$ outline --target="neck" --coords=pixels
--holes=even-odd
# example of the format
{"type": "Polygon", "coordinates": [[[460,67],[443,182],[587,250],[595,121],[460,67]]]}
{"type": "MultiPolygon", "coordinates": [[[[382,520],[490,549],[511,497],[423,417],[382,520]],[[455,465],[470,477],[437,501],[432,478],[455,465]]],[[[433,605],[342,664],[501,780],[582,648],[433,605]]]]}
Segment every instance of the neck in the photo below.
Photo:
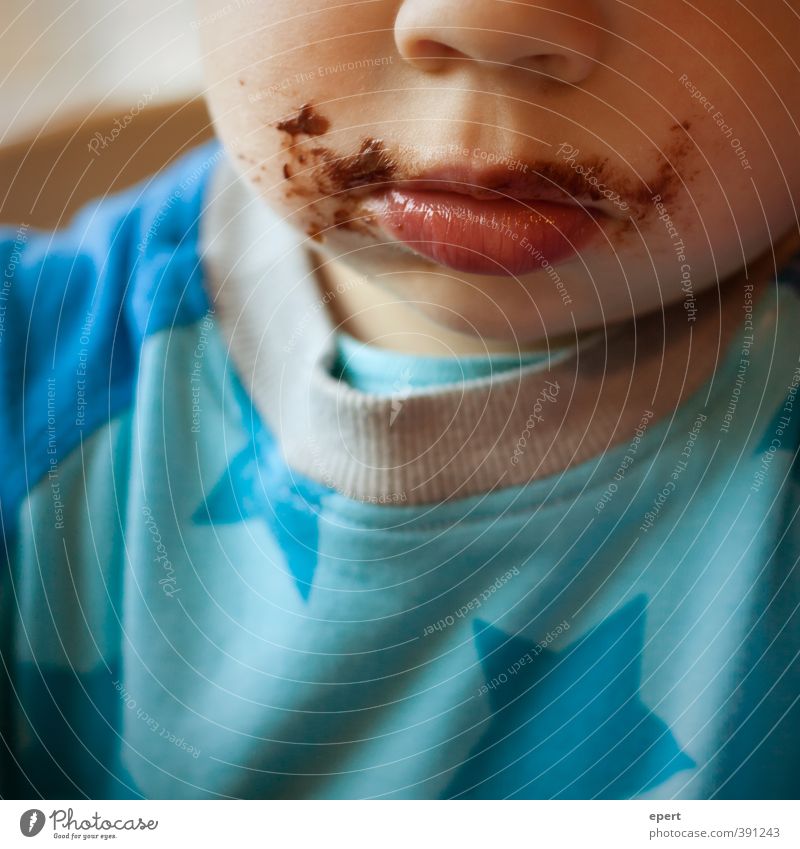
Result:
{"type": "Polygon", "coordinates": [[[383,348],[413,355],[454,357],[476,355],[536,353],[574,345],[578,341],[572,333],[533,342],[495,339],[459,332],[437,323],[412,306],[338,262],[328,260],[317,268],[317,283],[327,298],[329,313],[334,324],[358,340],[383,348]]]}

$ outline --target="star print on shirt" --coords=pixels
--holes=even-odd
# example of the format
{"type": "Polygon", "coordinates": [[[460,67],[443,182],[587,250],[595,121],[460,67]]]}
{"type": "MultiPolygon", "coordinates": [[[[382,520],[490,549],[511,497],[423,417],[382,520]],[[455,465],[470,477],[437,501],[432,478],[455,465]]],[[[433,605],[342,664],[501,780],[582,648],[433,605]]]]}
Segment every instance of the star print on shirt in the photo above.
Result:
{"type": "MultiPolygon", "coordinates": [[[[192,519],[197,524],[230,524],[255,519],[263,520],[279,546],[303,601],[309,600],[317,563],[319,538],[318,522],[323,495],[328,491],[325,487],[296,474],[286,466],[275,443],[250,405],[243,419],[249,426],[251,433],[250,442],[234,456],[218,481],[194,512],[192,519]]],[[[251,405],[248,398],[242,402],[251,405]]]]}
{"type": "Polygon", "coordinates": [[[550,799],[631,798],[661,784],[677,772],[695,767],[694,761],[681,750],[668,726],[641,701],[640,692],[646,599],[637,597],[566,649],[537,651],[534,642],[511,636],[478,619],[475,624],[475,638],[487,683],[497,682],[489,692],[491,714],[482,737],[455,774],[445,794],[449,798],[509,798],[550,799]],[[507,672],[528,654],[533,658],[510,676],[507,672]]]}

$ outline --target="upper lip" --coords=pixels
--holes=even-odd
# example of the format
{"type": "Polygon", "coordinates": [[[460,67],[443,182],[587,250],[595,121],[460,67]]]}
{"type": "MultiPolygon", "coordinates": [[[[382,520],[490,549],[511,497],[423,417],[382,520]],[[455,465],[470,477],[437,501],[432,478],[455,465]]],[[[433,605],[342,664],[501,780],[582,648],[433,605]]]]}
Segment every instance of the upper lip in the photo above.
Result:
{"type": "Polygon", "coordinates": [[[538,172],[534,164],[525,165],[525,170],[512,170],[506,167],[478,169],[442,166],[422,172],[417,176],[394,179],[389,187],[415,191],[431,191],[464,195],[472,198],[489,200],[512,199],[523,201],[541,201],[581,207],[591,212],[617,217],[619,213],[612,204],[600,198],[593,197],[588,185],[577,189],[560,185],[557,179],[550,178],[538,172]]]}

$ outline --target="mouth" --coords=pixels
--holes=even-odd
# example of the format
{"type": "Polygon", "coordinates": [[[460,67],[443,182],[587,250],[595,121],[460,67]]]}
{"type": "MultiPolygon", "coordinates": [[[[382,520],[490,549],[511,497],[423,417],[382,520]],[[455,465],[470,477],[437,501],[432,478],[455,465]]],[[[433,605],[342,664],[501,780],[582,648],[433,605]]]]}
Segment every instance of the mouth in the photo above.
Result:
{"type": "Polygon", "coordinates": [[[310,199],[310,207],[322,202],[335,204],[331,214],[321,209],[319,219],[307,223],[308,236],[322,242],[329,228],[343,229],[374,238],[376,227],[394,243],[411,253],[452,269],[475,274],[516,276],[544,270],[575,256],[592,241],[636,228],[654,215],[654,199],[673,204],[684,186],[678,163],[682,163],[693,149],[689,121],[672,124],[664,147],[658,149],[657,169],[645,178],[630,163],[580,150],[567,142],[551,146],[558,156],[529,161],[509,156],[489,157],[485,149],[474,147],[471,158],[491,160],[492,166],[469,161],[468,150],[459,161],[441,162],[419,173],[401,151],[388,147],[381,138],[364,137],[358,150],[343,155],[318,140],[328,131],[329,121],[317,113],[311,104],[304,104],[296,116],[278,124],[292,160],[283,167],[284,178],[289,181],[286,198],[310,199]],[[296,136],[307,136],[306,142],[296,143],[296,136]]]}
{"type": "Polygon", "coordinates": [[[602,226],[616,217],[587,192],[584,185],[571,186],[538,170],[515,174],[503,169],[456,173],[444,170],[421,175],[419,179],[405,179],[373,190],[363,203],[365,210],[387,235],[414,253],[455,271],[480,275],[519,276],[550,268],[573,257],[600,233],[602,226]]]}

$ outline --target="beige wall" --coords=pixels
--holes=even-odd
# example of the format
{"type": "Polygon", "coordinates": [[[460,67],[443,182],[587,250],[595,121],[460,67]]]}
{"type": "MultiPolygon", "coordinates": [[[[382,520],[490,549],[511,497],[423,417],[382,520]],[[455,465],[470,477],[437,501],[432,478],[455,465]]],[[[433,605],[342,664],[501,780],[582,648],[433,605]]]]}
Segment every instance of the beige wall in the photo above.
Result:
{"type": "Polygon", "coordinates": [[[0,0],[0,146],[58,125],[103,113],[119,113],[142,99],[156,103],[185,98],[200,90],[201,83],[196,54],[195,33],[191,26],[194,0],[0,0]]]}
{"type": "Polygon", "coordinates": [[[76,208],[90,199],[116,191],[152,173],[186,149],[212,135],[203,100],[196,97],[202,86],[196,54],[195,31],[192,25],[193,0],[44,0],[0,0],[0,223],[26,223],[33,226],[54,227],[64,226],[76,208]]]}

